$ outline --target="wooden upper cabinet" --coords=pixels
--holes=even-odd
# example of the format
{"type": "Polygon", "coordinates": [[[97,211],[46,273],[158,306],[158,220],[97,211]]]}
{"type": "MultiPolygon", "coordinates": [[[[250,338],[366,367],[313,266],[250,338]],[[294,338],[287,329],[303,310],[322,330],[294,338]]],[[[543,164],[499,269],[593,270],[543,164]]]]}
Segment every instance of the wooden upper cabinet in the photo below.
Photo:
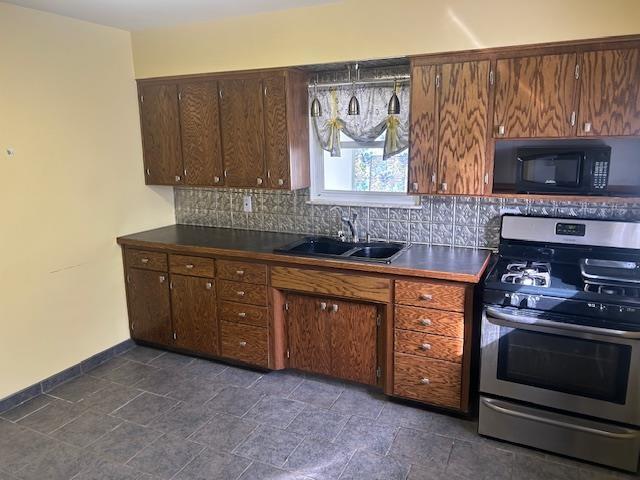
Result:
{"type": "Polygon", "coordinates": [[[438,116],[438,179],[437,192],[447,194],[483,194],[487,146],[489,91],[489,61],[468,62],[445,64],[440,67],[440,74],[438,102],[439,111],[438,116]]]}
{"type": "Polygon", "coordinates": [[[263,91],[260,77],[224,80],[220,81],[221,99],[221,126],[224,162],[226,173],[226,185],[232,187],[249,187],[264,186],[265,174],[265,167],[263,105],[263,91]]]}
{"type": "Polygon", "coordinates": [[[263,78],[264,106],[265,157],[267,173],[267,188],[290,188],[289,155],[286,94],[285,79],[284,75],[274,75],[263,78]]]}
{"type": "Polygon", "coordinates": [[[177,84],[152,84],[144,85],[140,91],[140,105],[145,174],[146,183],[156,185],[173,185],[182,183],[183,168],[181,144],[177,84]]]}
{"type": "Polygon", "coordinates": [[[181,137],[182,141],[182,154],[184,165],[184,184],[198,186],[222,185],[224,183],[223,166],[220,136],[220,123],[218,86],[216,81],[200,81],[179,84],[181,137]]]}
{"type": "Polygon", "coordinates": [[[436,87],[437,65],[426,65],[424,66],[413,66],[412,71],[411,88],[409,167],[408,175],[409,179],[409,192],[425,194],[432,193],[435,187],[438,149],[437,141],[438,121],[437,116],[438,112],[437,107],[436,87]]]}
{"type": "Polygon", "coordinates": [[[134,268],[129,268],[127,272],[127,293],[129,312],[130,330],[132,338],[160,345],[170,345],[172,341],[172,328],[169,283],[168,277],[166,273],[134,268]]]}
{"type": "Polygon", "coordinates": [[[629,48],[628,49],[593,51],[583,53],[581,57],[581,91],[580,95],[577,136],[611,136],[640,135],[640,48],[629,48]]]}
{"type": "Polygon", "coordinates": [[[577,81],[576,77],[577,55],[573,53],[566,54],[523,57],[497,60],[495,75],[495,94],[493,134],[496,138],[511,138],[564,137],[573,135],[575,131],[575,115],[574,104],[577,81]]]}

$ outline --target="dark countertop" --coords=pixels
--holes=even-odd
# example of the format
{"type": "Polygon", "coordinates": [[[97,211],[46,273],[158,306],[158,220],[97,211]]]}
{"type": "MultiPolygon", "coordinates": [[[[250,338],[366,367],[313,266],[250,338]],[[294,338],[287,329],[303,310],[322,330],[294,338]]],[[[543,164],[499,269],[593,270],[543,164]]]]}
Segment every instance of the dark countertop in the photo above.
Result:
{"type": "Polygon", "coordinates": [[[489,250],[413,244],[390,264],[292,255],[272,252],[274,249],[308,236],[304,235],[183,225],[172,225],[160,228],[120,237],[117,240],[120,245],[136,247],[162,249],[182,253],[188,252],[246,259],[280,262],[289,264],[339,268],[345,270],[381,273],[458,281],[478,284],[492,254],[489,250]]]}

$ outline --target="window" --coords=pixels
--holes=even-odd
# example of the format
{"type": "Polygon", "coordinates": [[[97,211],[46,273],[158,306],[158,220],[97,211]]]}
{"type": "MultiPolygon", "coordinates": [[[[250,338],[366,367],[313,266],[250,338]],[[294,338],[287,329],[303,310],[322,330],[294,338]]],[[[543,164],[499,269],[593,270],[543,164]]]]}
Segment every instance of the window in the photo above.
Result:
{"type": "Polygon", "coordinates": [[[356,142],[341,132],[341,157],[332,157],[330,152],[321,149],[319,145],[315,145],[316,152],[312,152],[313,164],[312,200],[332,202],[352,202],[362,204],[391,204],[408,206],[416,205],[416,198],[407,195],[408,171],[408,149],[386,160],[383,159],[384,133],[374,141],[366,142],[356,142]]]}

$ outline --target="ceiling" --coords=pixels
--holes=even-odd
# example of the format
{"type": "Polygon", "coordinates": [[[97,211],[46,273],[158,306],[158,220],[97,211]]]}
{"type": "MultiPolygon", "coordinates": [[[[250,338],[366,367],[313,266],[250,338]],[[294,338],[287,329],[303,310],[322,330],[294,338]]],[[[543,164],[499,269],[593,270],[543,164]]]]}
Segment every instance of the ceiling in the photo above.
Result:
{"type": "Polygon", "coordinates": [[[331,3],[337,3],[341,0],[55,0],[5,0],[7,3],[49,12],[127,30],[134,30],[219,19],[227,17],[249,15],[258,13],[331,3]]]}

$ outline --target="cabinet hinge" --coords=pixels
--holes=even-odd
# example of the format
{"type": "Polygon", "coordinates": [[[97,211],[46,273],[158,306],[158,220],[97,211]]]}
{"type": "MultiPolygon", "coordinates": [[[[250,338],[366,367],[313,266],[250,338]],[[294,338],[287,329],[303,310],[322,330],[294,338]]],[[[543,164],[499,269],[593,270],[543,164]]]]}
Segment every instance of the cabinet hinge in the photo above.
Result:
{"type": "Polygon", "coordinates": [[[180,92],[178,92],[178,100],[181,101],[182,99],[182,93],[180,92]]]}
{"type": "Polygon", "coordinates": [[[283,307],[285,311],[289,311],[289,303],[284,303],[284,306],[283,307]]]}
{"type": "Polygon", "coordinates": [[[381,326],[382,322],[382,315],[378,313],[377,317],[376,318],[376,324],[379,328],[381,326]]]}
{"type": "Polygon", "coordinates": [[[382,369],[379,365],[376,369],[376,378],[381,378],[382,374],[382,369]]]}
{"type": "Polygon", "coordinates": [[[435,80],[435,84],[436,88],[439,88],[440,86],[440,74],[437,74],[435,80]]]}
{"type": "Polygon", "coordinates": [[[144,103],[144,95],[140,95],[140,102],[143,103],[144,103]]]}
{"type": "Polygon", "coordinates": [[[494,71],[492,70],[490,70],[489,75],[489,83],[490,85],[494,85],[494,71]]]}
{"type": "Polygon", "coordinates": [[[580,77],[580,65],[578,64],[576,64],[575,69],[575,79],[579,79],[580,77]]]}
{"type": "Polygon", "coordinates": [[[173,334],[173,339],[176,340],[177,340],[177,335],[175,331],[173,334]]]}
{"type": "Polygon", "coordinates": [[[170,281],[169,286],[170,290],[173,290],[173,283],[174,282],[170,281]]]}
{"type": "Polygon", "coordinates": [[[134,331],[135,327],[135,322],[131,322],[131,327],[130,327],[132,332],[134,331]]]}
{"type": "Polygon", "coordinates": [[[291,350],[287,349],[286,354],[286,358],[289,359],[290,357],[290,351],[291,350]]]}
{"type": "Polygon", "coordinates": [[[130,276],[128,273],[126,276],[126,282],[129,283],[130,283],[130,276]]]}

